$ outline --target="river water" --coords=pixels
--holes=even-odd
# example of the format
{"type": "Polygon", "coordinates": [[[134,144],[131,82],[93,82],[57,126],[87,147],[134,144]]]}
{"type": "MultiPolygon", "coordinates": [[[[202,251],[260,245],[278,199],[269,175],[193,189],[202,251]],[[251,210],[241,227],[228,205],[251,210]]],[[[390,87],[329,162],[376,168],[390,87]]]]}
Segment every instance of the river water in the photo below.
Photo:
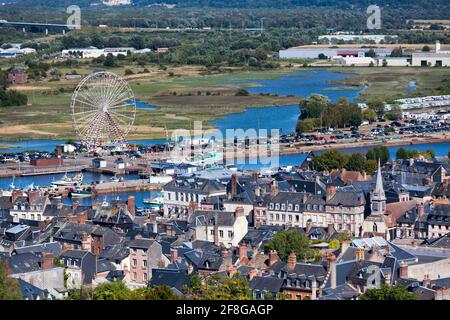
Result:
{"type": "MultiPolygon", "coordinates": [[[[247,86],[243,84],[249,92],[256,94],[268,94],[291,95],[302,97],[306,97],[311,94],[316,93],[327,95],[334,102],[341,97],[346,97],[349,101],[356,102],[359,93],[366,88],[359,88],[355,90],[349,86],[332,84],[328,81],[339,80],[352,75],[333,72],[323,69],[315,69],[313,70],[297,70],[275,79],[267,80],[256,80],[247,86]]],[[[227,115],[210,123],[215,126],[225,135],[226,129],[239,129],[247,130],[252,128],[256,130],[261,129],[280,129],[281,134],[287,134],[295,130],[296,123],[300,112],[298,105],[290,105],[286,106],[270,106],[263,108],[247,108],[243,113],[227,115]]],[[[13,145],[11,149],[4,149],[0,152],[17,152],[27,150],[34,150],[53,151],[56,145],[65,142],[61,140],[29,140],[18,142],[0,142],[0,145],[13,145]]],[[[22,187],[28,185],[34,181],[36,186],[51,183],[52,178],[57,179],[63,175],[49,175],[30,178],[16,178],[16,185],[22,187]]],[[[433,148],[438,156],[446,156],[450,148],[450,143],[439,143],[408,146],[405,147],[424,151],[428,148],[433,148]]],[[[278,162],[272,160],[272,164],[278,164],[282,166],[299,164],[305,159],[306,154],[281,156],[278,162]]],[[[145,140],[133,140],[129,143],[148,145],[165,143],[164,139],[149,139],[145,140]]],[[[248,163],[236,165],[241,169],[255,169],[268,166],[267,162],[252,164],[248,163]]],[[[106,180],[110,177],[103,177],[92,174],[85,174],[86,182],[106,180]]],[[[151,110],[158,108],[137,100],[138,116],[140,109],[151,110]]],[[[368,152],[365,148],[343,149],[347,152],[368,152]]],[[[9,185],[12,179],[0,179],[0,188],[9,185]]],[[[395,158],[395,153],[399,147],[389,147],[391,157],[395,158]]]]}

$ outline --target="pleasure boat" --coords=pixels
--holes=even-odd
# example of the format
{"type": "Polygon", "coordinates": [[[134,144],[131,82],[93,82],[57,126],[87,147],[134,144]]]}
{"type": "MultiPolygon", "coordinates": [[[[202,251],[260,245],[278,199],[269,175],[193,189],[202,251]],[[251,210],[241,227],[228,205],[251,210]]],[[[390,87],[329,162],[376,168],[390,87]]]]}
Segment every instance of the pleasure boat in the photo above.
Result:
{"type": "Polygon", "coordinates": [[[145,199],[144,198],[143,203],[147,205],[151,208],[153,208],[158,209],[163,207],[163,201],[164,199],[162,195],[159,195],[151,199],[145,199]]]}
{"type": "Polygon", "coordinates": [[[83,189],[79,187],[74,190],[71,190],[70,193],[72,198],[84,198],[91,197],[92,195],[92,191],[90,190],[83,190],[83,189]]]}

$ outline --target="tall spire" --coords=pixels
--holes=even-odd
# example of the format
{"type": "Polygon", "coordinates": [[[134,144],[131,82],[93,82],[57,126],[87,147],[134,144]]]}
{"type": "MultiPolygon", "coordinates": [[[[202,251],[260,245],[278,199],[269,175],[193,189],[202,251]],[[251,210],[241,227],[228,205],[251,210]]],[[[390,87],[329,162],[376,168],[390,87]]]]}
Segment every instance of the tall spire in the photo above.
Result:
{"type": "Polygon", "coordinates": [[[378,163],[378,168],[377,175],[376,184],[374,192],[374,196],[379,198],[377,199],[379,200],[385,200],[385,194],[383,186],[383,181],[382,177],[380,160],[379,158],[378,163]]]}
{"type": "Polygon", "coordinates": [[[383,181],[382,177],[380,160],[378,160],[378,168],[375,188],[371,195],[371,204],[372,214],[380,214],[384,213],[386,206],[386,198],[384,189],[383,185],[383,181]]]}

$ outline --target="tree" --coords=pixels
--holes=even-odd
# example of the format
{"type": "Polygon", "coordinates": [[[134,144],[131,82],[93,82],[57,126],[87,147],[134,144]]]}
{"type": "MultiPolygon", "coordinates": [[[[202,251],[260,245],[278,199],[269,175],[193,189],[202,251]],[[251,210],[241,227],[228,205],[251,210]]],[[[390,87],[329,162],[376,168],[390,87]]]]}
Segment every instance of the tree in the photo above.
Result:
{"type": "Polygon", "coordinates": [[[422,51],[425,52],[430,52],[431,50],[429,46],[428,45],[424,45],[426,46],[423,46],[422,51]]]}
{"type": "Polygon", "coordinates": [[[114,56],[110,53],[108,53],[108,54],[104,60],[103,65],[106,67],[115,67],[116,65],[116,60],[114,56]]]}
{"type": "Polygon", "coordinates": [[[130,300],[131,296],[131,290],[126,286],[124,282],[120,281],[114,281],[112,282],[102,283],[95,288],[93,295],[93,300],[130,300]]]}
{"type": "Polygon", "coordinates": [[[390,56],[393,57],[402,57],[403,53],[403,49],[400,47],[396,47],[398,48],[394,48],[391,52],[390,56]]]}
{"type": "Polygon", "coordinates": [[[336,169],[342,169],[346,164],[347,158],[341,154],[338,150],[327,150],[324,154],[320,155],[314,157],[312,161],[312,166],[314,170],[323,171],[330,171],[336,169]]]}
{"type": "Polygon", "coordinates": [[[430,158],[435,158],[436,156],[436,154],[434,150],[435,149],[429,148],[424,152],[428,154],[429,154],[430,158]]]}
{"type": "Polygon", "coordinates": [[[330,101],[328,97],[320,94],[311,94],[307,99],[300,102],[301,116],[302,119],[311,118],[319,118],[321,115],[325,107],[329,105],[330,101]]]}
{"type": "Polygon", "coordinates": [[[383,165],[388,161],[390,157],[389,150],[384,146],[379,146],[381,147],[376,147],[371,149],[367,152],[366,157],[369,160],[373,160],[377,162],[378,162],[379,159],[381,163],[381,165],[383,165]]]}
{"type": "Polygon", "coordinates": [[[299,133],[309,132],[313,130],[320,124],[320,119],[316,118],[312,119],[299,119],[296,126],[296,132],[299,133]]]}
{"type": "Polygon", "coordinates": [[[19,282],[17,279],[9,277],[7,271],[7,262],[4,260],[0,260],[0,300],[21,300],[22,298],[19,282]]]}
{"type": "Polygon", "coordinates": [[[367,161],[365,156],[359,153],[353,153],[349,158],[345,166],[346,169],[352,171],[357,171],[362,173],[365,172],[366,168],[366,163],[367,161]]]}
{"type": "Polygon", "coordinates": [[[417,295],[413,293],[408,292],[407,288],[403,286],[397,285],[391,286],[383,285],[379,288],[369,289],[357,299],[362,300],[417,300],[417,295]]]}
{"type": "Polygon", "coordinates": [[[391,110],[385,113],[385,117],[389,120],[398,120],[402,118],[402,112],[401,107],[397,105],[393,105],[391,109],[391,110]]]}
{"type": "Polygon", "coordinates": [[[377,115],[376,112],[372,109],[370,108],[368,108],[363,111],[363,119],[369,121],[370,123],[376,120],[377,119],[377,115]]]}
{"type": "Polygon", "coordinates": [[[281,260],[287,261],[288,257],[290,253],[295,252],[299,260],[304,260],[308,254],[309,248],[309,239],[303,234],[294,229],[289,229],[291,230],[277,232],[271,241],[266,244],[264,248],[266,252],[272,250],[276,250],[281,260]]]}
{"type": "Polygon", "coordinates": [[[235,274],[234,276],[230,277],[215,273],[215,274],[204,276],[197,275],[191,276],[191,286],[186,289],[185,298],[196,300],[250,300],[252,296],[247,278],[239,274],[235,274]]]}
{"type": "Polygon", "coordinates": [[[385,111],[385,105],[383,101],[381,100],[375,99],[377,100],[371,100],[367,102],[368,107],[376,112],[376,114],[380,117],[384,115],[385,111]]]}

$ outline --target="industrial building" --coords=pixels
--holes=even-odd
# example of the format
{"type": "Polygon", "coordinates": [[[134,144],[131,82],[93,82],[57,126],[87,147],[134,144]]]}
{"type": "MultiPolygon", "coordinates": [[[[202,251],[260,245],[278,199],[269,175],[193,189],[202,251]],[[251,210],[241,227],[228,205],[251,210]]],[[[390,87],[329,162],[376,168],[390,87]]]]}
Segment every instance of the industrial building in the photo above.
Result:
{"type": "Polygon", "coordinates": [[[295,47],[284,50],[280,50],[279,55],[280,58],[293,59],[318,59],[320,55],[327,58],[338,57],[336,56],[347,57],[363,57],[372,49],[378,57],[385,57],[390,55],[393,49],[389,48],[368,48],[342,47],[328,47],[330,48],[319,46],[301,46],[299,47],[295,47]]]}
{"type": "Polygon", "coordinates": [[[441,46],[438,40],[436,43],[436,47],[435,51],[427,52],[416,52],[412,54],[411,64],[412,66],[431,67],[446,67],[450,66],[450,51],[441,50],[441,46]]]}

